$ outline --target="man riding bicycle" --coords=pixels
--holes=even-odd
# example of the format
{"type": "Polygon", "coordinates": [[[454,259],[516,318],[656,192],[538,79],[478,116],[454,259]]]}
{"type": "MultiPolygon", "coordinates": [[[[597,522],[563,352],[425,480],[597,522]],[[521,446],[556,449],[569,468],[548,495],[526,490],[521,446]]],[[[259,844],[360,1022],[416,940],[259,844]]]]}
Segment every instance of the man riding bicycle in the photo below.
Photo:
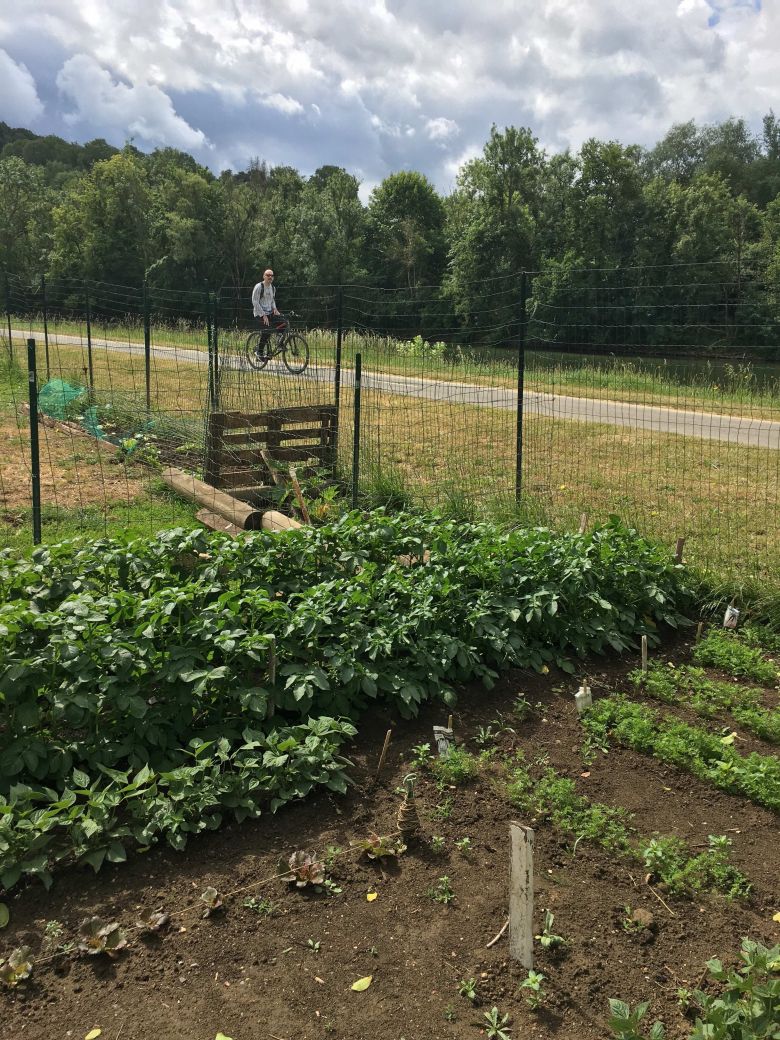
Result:
{"type": "Polygon", "coordinates": [[[276,307],[275,296],[275,288],[273,284],[274,274],[271,269],[266,269],[262,280],[255,285],[252,293],[253,315],[260,319],[263,329],[260,338],[258,352],[262,354],[265,353],[268,341],[273,332],[285,332],[288,328],[288,322],[276,307]]]}

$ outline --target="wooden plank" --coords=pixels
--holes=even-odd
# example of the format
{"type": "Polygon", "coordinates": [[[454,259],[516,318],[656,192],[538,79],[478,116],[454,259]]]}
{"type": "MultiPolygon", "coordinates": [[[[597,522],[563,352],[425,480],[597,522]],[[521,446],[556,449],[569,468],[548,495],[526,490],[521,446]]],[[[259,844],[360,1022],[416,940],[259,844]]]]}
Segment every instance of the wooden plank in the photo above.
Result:
{"type": "Polygon", "coordinates": [[[263,484],[252,487],[235,489],[230,491],[230,496],[238,500],[256,506],[267,505],[267,503],[277,501],[278,495],[272,486],[263,484]]]}
{"type": "Polygon", "coordinates": [[[510,884],[509,905],[510,929],[509,940],[510,956],[519,962],[529,972],[533,967],[533,906],[534,884],[533,866],[534,830],[513,821],[510,824],[510,884]]]}
{"type": "MultiPolygon", "coordinates": [[[[216,462],[219,470],[259,469],[266,463],[266,458],[274,459],[280,448],[261,448],[247,448],[236,450],[223,450],[216,455],[216,462]]],[[[298,452],[312,452],[312,457],[319,457],[324,446],[321,444],[310,443],[301,445],[296,444],[286,446],[298,452]]]]}
{"type": "Polygon", "coordinates": [[[325,425],[317,427],[305,427],[274,430],[267,430],[227,434],[222,437],[222,447],[227,448],[251,446],[255,444],[265,445],[270,441],[304,440],[309,439],[320,443],[324,433],[328,433],[328,429],[325,425]]]}
{"type": "Polygon", "coordinates": [[[309,458],[322,462],[327,454],[328,450],[327,446],[320,445],[311,447],[285,447],[275,448],[268,452],[273,461],[284,462],[293,462],[304,461],[309,458]]]}
{"type": "Polygon", "coordinates": [[[254,487],[265,484],[268,474],[266,470],[257,468],[253,469],[248,469],[226,471],[221,470],[214,486],[223,489],[232,489],[251,486],[254,487]]]}
{"type": "Polygon", "coordinates": [[[265,414],[277,420],[281,420],[283,424],[298,422],[322,422],[324,418],[335,415],[335,407],[331,405],[319,405],[317,406],[299,406],[271,409],[265,414]]]}
{"type": "Polygon", "coordinates": [[[234,412],[230,412],[212,413],[211,420],[219,419],[223,429],[237,429],[249,427],[266,427],[268,424],[268,413],[250,413],[234,412]]]}
{"type": "Polygon", "coordinates": [[[211,511],[216,512],[235,525],[243,529],[259,529],[262,517],[261,512],[239,501],[235,498],[181,470],[172,467],[168,467],[160,471],[160,477],[168,485],[184,497],[193,501],[211,511]]]}

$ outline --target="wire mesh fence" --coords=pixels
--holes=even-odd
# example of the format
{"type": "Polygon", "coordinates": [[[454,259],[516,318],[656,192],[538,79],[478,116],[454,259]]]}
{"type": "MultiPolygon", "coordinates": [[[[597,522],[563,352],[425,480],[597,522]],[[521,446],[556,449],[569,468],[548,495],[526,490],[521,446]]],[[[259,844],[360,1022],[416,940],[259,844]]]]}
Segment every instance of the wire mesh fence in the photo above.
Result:
{"type": "Polygon", "coordinates": [[[38,373],[42,539],[49,541],[77,533],[96,536],[110,530],[145,531],[198,523],[196,506],[173,493],[160,477],[166,467],[213,479],[218,456],[223,489],[233,497],[285,505],[291,496],[274,474],[294,464],[315,475],[306,493],[318,497],[326,486],[339,489],[345,502],[436,507],[457,515],[498,517],[513,522],[541,522],[571,528],[615,514],[671,545],[685,536],[687,558],[710,570],[780,584],[780,297],[774,280],[712,264],[613,271],[555,270],[476,281],[465,295],[442,286],[388,290],[358,286],[281,286],[278,300],[306,344],[305,367],[297,372],[276,336],[259,360],[248,286],[176,293],[95,283],[7,284],[0,408],[5,447],[0,463],[0,534],[7,545],[32,541],[32,478],[25,341],[35,338],[38,373]],[[355,423],[357,355],[361,365],[358,429],[355,423]]]}

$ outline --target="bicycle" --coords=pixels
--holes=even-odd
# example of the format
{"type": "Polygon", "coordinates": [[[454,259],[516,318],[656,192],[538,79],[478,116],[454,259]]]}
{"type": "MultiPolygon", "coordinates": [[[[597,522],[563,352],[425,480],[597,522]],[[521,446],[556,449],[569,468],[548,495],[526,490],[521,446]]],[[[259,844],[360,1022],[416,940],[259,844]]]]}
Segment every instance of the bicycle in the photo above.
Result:
{"type": "Polygon", "coordinates": [[[268,331],[258,330],[251,332],[247,338],[245,346],[245,355],[250,366],[258,371],[264,369],[271,359],[280,355],[285,366],[290,374],[302,374],[307,368],[309,361],[309,346],[304,336],[299,332],[288,329],[281,331],[271,330],[269,336],[268,331]],[[265,334],[269,337],[261,348],[261,339],[265,334]]]}

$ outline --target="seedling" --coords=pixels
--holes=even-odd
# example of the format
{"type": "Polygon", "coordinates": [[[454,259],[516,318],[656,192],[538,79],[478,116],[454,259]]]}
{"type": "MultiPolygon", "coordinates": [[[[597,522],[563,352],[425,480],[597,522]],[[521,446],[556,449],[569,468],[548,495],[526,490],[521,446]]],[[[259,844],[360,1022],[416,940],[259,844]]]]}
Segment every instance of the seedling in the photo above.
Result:
{"type": "Polygon", "coordinates": [[[431,837],[431,850],[438,855],[445,851],[445,837],[435,835],[431,837]]]}
{"type": "Polygon", "coordinates": [[[46,922],[42,946],[42,952],[47,955],[55,953],[60,953],[65,954],[70,953],[76,948],[76,943],[72,941],[64,942],[61,941],[64,931],[63,925],[58,920],[51,920],[46,922]]]}
{"type": "Polygon", "coordinates": [[[495,1040],[510,1040],[508,1029],[508,1025],[510,1021],[510,1016],[508,1013],[501,1015],[497,1007],[493,1006],[490,1011],[484,1012],[484,1017],[486,1024],[486,1034],[488,1038],[495,1038],[495,1040]]]}
{"type": "Polygon", "coordinates": [[[169,922],[169,915],[159,910],[154,911],[150,910],[144,910],[138,914],[136,921],[136,926],[141,932],[154,933],[160,932],[169,922]]]}
{"type": "Polygon", "coordinates": [[[429,764],[433,757],[430,743],[425,742],[412,747],[413,758],[412,763],[415,768],[420,769],[424,768],[429,764]]]}
{"type": "Polygon", "coordinates": [[[78,951],[93,956],[103,953],[112,957],[127,946],[127,938],[117,922],[108,923],[96,916],[84,920],[80,926],[79,933],[81,940],[78,944],[78,951]]]}
{"type": "Polygon", "coordinates": [[[429,815],[432,820],[442,821],[451,818],[455,800],[451,797],[446,797],[429,811],[429,815]]]}
{"type": "Polygon", "coordinates": [[[13,950],[7,961],[0,959],[0,981],[12,988],[16,986],[22,981],[30,977],[33,966],[33,962],[29,955],[30,947],[24,946],[13,950]]]}
{"type": "Polygon", "coordinates": [[[311,938],[307,939],[307,946],[311,951],[315,953],[319,953],[321,946],[321,941],[316,941],[311,938]]]}
{"type": "Polygon", "coordinates": [[[525,980],[520,984],[520,988],[528,991],[526,998],[526,1002],[530,1009],[534,1011],[538,1010],[541,1006],[546,998],[546,994],[542,987],[542,983],[546,978],[544,974],[529,970],[528,974],[525,980]]]}
{"type": "Polygon", "coordinates": [[[480,763],[477,757],[462,748],[452,747],[448,753],[434,760],[430,768],[439,782],[444,785],[462,785],[477,776],[480,770],[480,763]]]}
{"type": "Polygon", "coordinates": [[[206,909],[203,915],[207,917],[211,914],[221,909],[223,905],[223,901],[219,892],[214,887],[209,886],[201,893],[200,900],[205,904],[206,909]]]}
{"type": "Polygon", "coordinates": [[[337,895],[343,893],[343,888],[336,883],[333,879],[326,878],[323,882],[322,886],[327,893],[331,895],[337,895]]]}
{"type": "Polygon", "coordinates": [[[268,916],[272,916],[278,912],[278,905],[265,898],[248,897],[243,900],[243,906],[248,909],[259,915],[268,916]]]}
{"type": "Polygon", "coordinates": [[[625,932],[632,935],[642,931],[645,926],[641,921],[633,917],[633,911],[630,905],[626,904],[623,908],[623,916],[621,920],[621,926],[625,932]]]}
{"type": "Polygon", "coordinates": [[[532,712],[532,707],[523,695],[519,695],[514,701],[512,707],[512,712],[519,721],[524,721],[532,712]]]}
{"type": "Polygon", "coordinates": [[[475,742],[482,748],[494,743],[497,734],[493,731],[492,725],[478,727],[475,737],[475,742]]]}
{"type": "MultiPolygon", "coordinates": [[[[643,1002],[639,1004],[632,1010],[628,1004],[620,1000],[609,998],[609,1003],[611,1014],[609,1024],[616,1040],[643,1040],[644,1034],[641,1024],[649,1006],[649,1002],[643,1002]]],[[[663,1040],[665,1032],[662,1022],[656,1021],[651,1028],[649,1036],[651,1040],[663,1040]]],[[[703,1032],[701,1036],[707,1036],[703,1032]]]]}
{"type": "Polygon", "coordinates": [[[552,931],[554,920],[554,914],[549,910],[545,910],[543,930],[541,934],[534,936],[544,949],[561,951],[568,946],[568,941],[563,936],[556,934],[552,931]]]}
{"type": "Polygon", "coordinates": [[[471,978],[461,980],[458,986],[458,994],[468,1000],[472,1003],[476,1003],[477,999],[477,982],[475,978],[471,977],[471,978]]]}
{"type": "Polygon", "coordinates": [[[326,848],[326,853],[324,859],[324,863],[326,870],[332,869],[335,860],[342,854],[343,850],[341,847],[334,845],[328,845],[326,848]]]}
{"type": "Polygon", "coordinates": [[[453,1022],[457,1020],[457,1015],[454,1007],[452,1004],[448,1004],[443,1013],[444,1019],[449,1022],[453,1022]]]}
{"type": "Polygon", "coordinates": [[[470,837],[466,836],[461,839],[455,841],[454,843],[459,852],[467,856],[472,850],[472,842],[470,837]]]}
{"type": "Polygon", "coordinates": [[[290,884],[294,883],[297,888],[301,889],[310,885],[314,887],[325,885],[325,871],[324,864],[312,855],[301,850],[293,853],[289,858],[288,863],[292,876],[288,878],[290,884]]]}
{"type": "Polygon", "coordinates": [[[396,857],[406,851],[406,845],[400,840],[378,835],[372,832],[368,838],[352,842],[352,846],[358,848],[371,860],[379,860],[385,858],[396,857]]]}
{"type": "Polygon", "coordinates": [[[446,905],[452,903],[456,897],[454,892],[450,884],[450,879],[447,875],[439,878],[436,886],[430,890],[431,897],[437,902],[446,905]]]}

